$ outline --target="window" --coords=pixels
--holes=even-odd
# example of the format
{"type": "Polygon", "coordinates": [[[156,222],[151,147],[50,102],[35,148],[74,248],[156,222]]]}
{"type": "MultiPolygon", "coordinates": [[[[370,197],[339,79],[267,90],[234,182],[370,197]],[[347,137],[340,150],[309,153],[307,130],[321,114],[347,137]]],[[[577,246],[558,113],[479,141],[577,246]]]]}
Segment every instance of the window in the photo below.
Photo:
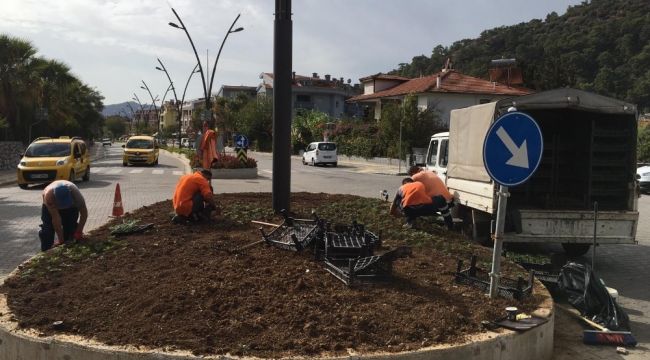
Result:
{"type": "Polygon", "coordinates": [[[71,147],[69,143],[36,143],[30,145],[26,151],[25,156],[28,157],[48,157],[69,156],[70,154],[71,147]]]}
{"type": "Polygon", "coordinates": [[[322,151],[332,151],[336,150],[336,144],[334,143],[319,143],[318,145],[318,149],[322,151]]]}
{"type": "Polygon", "coordinates": [[[299,102],[311,102],[311,96],[309,95],[296,95],[296,101],[299,102]]]}
{"type": "Polygon", "coordinates": [[[428,154],[427,159],[427,165],[434,166],[435,166],[437,161],[438,147],[438,139],[433,139],[435,140],[431,140],[427,154],[428,154]]]}
{"type": "Polygon", "coordinates": [[[441,141],[439,161],[439,166],[445,169],[448,163],[448,141],[449,140],[445,139],[441,141]]]}

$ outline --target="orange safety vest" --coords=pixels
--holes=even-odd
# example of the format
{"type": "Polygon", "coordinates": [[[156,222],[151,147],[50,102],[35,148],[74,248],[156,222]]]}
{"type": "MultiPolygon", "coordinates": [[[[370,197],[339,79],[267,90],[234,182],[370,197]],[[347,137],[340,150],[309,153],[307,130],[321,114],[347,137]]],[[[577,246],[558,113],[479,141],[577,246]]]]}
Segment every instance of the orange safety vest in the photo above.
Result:
{"type": "Polygon", "coordinates": [[[173,206],[176,214],[181,215],[188,216],[191,214],[193,202],[192,201],[193,196],[198,192],[200,192],[204,199],[212,196],[212,192],[208,180],[203,177],[198,171],[190,175],[185,175],[181,177],[176,187],[173,198],[173,206]]]}
{"type": "Polygon", "coordinates": [[[431,197],[427,195],[425,189],[424,185],[420,182],[414,181],[415,182],[405,184],[400,187],[400,191],[402,194],[402,199],[401,204],[402,208],[409,206],[412,206],[432,203],[431,197]]]}

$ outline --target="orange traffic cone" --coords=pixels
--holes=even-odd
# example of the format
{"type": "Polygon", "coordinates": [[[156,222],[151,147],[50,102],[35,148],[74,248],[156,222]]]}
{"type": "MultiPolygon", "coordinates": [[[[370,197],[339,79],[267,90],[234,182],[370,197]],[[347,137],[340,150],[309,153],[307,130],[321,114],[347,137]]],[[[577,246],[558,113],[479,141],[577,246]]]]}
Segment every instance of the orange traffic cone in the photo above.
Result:
{"type": "Polygon", "coordinates": [[[116,184],[114,199],[114,203],[112,212],[112,216],[115,217],[119,217],[123,215],[124,213],[121,196],[120,187],[119,183],[116,184]]]}

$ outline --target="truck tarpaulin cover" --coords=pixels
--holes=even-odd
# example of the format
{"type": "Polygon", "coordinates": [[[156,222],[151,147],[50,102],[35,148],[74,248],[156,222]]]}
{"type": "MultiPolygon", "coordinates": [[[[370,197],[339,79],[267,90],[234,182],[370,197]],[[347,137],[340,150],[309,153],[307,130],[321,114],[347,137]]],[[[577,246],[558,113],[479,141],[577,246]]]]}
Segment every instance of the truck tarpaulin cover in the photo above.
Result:
{"type": "Polygon", "coordinates": [[[558,282],[559,288],[565,292],[568,297],[568,301],[585,316],[595,322],[600,324],[610,330],[622,330],[629,331],[629,317],[610,295],[606,288],[600,280],[594,273],[588,265],[570,262],[562,268],[558,282]]]}
{"type": "Polygon", "coordinates": [[[449,158],[447,173],[449,177],[486,182],[490,182],[491,179],[484,166],[483,159],[483,145],[485,136],[494,119],[496,102],[493,102],[461,109],[451,111],[450,123],[449,158]]]}
{"type": "Polygon", "coordinates": [[[514,106],[519,111],[551,109],[571,109],[598,113],[615,114],[627,114],[635,117],[637,109],[635,105],[611,98],[580,90],[568,88],[562,88],[519,97],[499,100],[497,103],[498,110],[500,114],[506,113],[508,108],[514,106]]]}

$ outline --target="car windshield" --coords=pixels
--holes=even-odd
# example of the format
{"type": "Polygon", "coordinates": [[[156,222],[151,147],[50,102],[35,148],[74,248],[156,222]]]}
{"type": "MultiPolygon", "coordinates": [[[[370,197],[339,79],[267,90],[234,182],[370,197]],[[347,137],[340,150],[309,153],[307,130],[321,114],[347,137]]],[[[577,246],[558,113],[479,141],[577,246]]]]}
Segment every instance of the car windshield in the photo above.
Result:
{"type": "Polygon", "coordinates": [[[153,149],[153,143],[151,140],[141,139],[132,139],[134,140],[129,140],[126,145],[126,148],[137,149],[153,149]]]}
{"type": "Polygon", "coordinates": [[[29,146],[25,153],[25,157],[55,157],[68,156],[70,155],[71,147],[69,143],[36,143],[29,146]]]}
{"type": "Polygon", "coordinates": [[[336,150],[336,144],[334,143],[321,143],[318,145],[318,149],[322,151],[332,151],[336,150]]]}

